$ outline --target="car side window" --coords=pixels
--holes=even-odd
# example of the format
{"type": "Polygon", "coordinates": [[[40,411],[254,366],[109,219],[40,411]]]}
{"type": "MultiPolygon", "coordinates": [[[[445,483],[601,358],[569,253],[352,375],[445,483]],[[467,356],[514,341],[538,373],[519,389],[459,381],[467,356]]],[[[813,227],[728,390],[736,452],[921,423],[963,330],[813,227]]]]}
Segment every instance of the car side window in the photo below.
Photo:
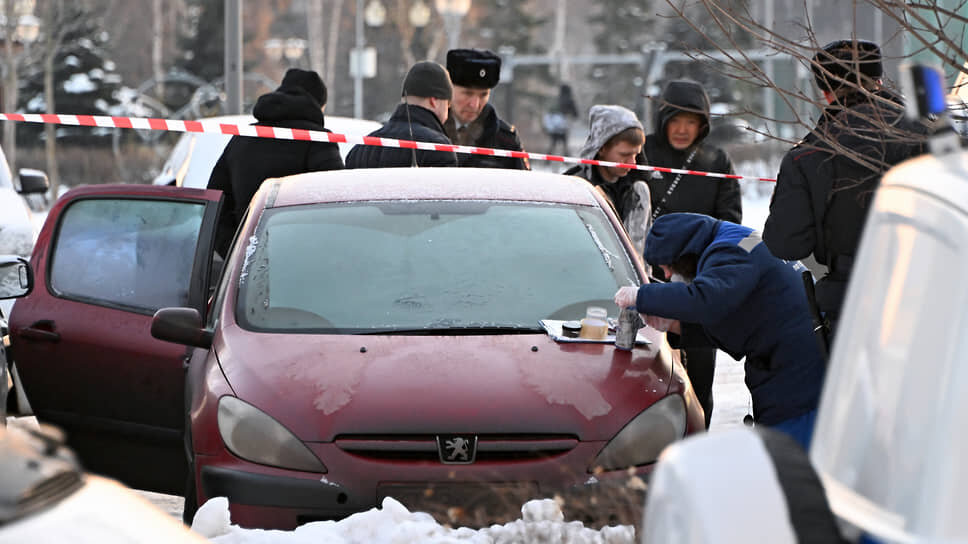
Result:
{"type": "Polygon", "coordinates": [[[107,306],[113,306],[149,314],[162,307],[187,306],[194,262],[205,207],[202,203],[126,198],[92,198],[75,202],[62,212],[57,237],[52,247],[49,286],[59,296],[107,306]]]}

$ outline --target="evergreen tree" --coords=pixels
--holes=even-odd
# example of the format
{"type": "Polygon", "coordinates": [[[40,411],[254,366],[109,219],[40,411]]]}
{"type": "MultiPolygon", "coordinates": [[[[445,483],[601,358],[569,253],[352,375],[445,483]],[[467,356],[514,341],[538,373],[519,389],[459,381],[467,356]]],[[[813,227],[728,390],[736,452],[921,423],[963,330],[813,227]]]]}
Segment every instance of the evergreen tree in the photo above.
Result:
{"type": "MultiPolygon", "coordinates": [[[[71,24],[54,58],[54,76],[55,88],[54,101],[58,113],[93,115],[116,115],[122,79],[114,62],[108,56],[111,35],[101,25],[101,13],[87,8],[82,4],[67,3],[65,9],[74,10],[70,18],[71,24]]],[[[25,67],[20,82],[20,109],[29,113],[45,113],[43,64],[38,62],[25,67]]],[[[91,135],[100,136],[110,134],[110,129],[94,129],[78,127],[60,126],[57,132],[58,138],[76,136],[86,139],[91,135]]],[[[25,124],[18,132],[25,141],[35,141],[42,129],[41,125],[25,124]]],[[[53,29],[41,29],[42,33],[53,29]]]]}
{"type": "Polygon", "coordinates": [[[175,64],[178,68],[207,81],[212,81],[222,76],[224,71],[225,11],[223,1],[197,0],[187,0],[187,16],[184,24],[177,37],[178,47],[182,53],[177,59],[175,64]]]}

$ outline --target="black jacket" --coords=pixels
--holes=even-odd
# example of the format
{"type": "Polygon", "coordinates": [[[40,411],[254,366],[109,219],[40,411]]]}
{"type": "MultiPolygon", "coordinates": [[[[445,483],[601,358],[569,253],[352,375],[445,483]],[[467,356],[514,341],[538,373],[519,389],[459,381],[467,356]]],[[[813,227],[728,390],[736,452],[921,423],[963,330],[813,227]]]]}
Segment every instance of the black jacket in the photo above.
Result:
{"type": "Polygon", "coordinates": [[[800,259],[813,254],[818,262],[828,267],[828,274],[817,283],[816,294],[820,309],[834,317],[839,313],[853,260],[870,203],[883,173],[893,165],[925,152],[926,130],[924,125],[905,119],[899,97],[883,91],[872,97],[857,92],[825,109],[816,127],[796,146],[787,153],[782,161],[762,238],[773,254],[784,259],[800,259]]]}
{"type": "MultiPolygon", "coordinates": [[[[709,131],[709,102],[702,87],[697,83],[682,80],[668,86],[662,97],[663,105],[657,110],[654,121],[656,132],[647,136],[644,148],[644,158],[640,156],[639,163],[670,168],[729,174],[735,173],[728,155],[722,150],[704,143],[709,131]],[[677,150],[670,145],[666,136],[666,125],[673,116],[683,111],[697,113],[704,117],[705,123],[693,145],[684,151],[677,150]],[[687,159],[694,150],[696,154],[687,166],[687,159]]],[[[657,217],[668,213],[679,212],[701,213],[719,219],[738,223],[742,222],[741,191],[737,180],[690,175],[682,175],[678,184],[670,196],[666,193],[678,174],[641,171],[634,171],[636,175],[646,180],[650,188],[653,212],[657,217]]]]}
{"type": "MultiPolygon", "coordinates": [[[[355,145],[347,156],[346,164],[347,168],[367,168],[421,166],[458,166],[458,161],[455,152],[418,150],[362,145],[355,145]]],[[[369,136],[445,144],[451,144],[439,120],[433,111],[420,106],[401,103],[384,126],[371,133],[369,136]]]]}
{"type": "MultiPolygon", "coordinates": [[[[342,169],[344,165],[336,143],[283,140],[242,136],[234,136],[229,142],[213,169],[207,188],[221,190],[224,194],[223,211],[220,218],[216,247],[223,255],[249,205],[251,199],[265,179],[306,172],[342,169]]],[[[324,131],[324,117],[319,105],[306,94],[299,92],[277,91],[260,96],[252,112],[258,124],[279,127],[324,131]]]]}
{"type": "MultiPolygon", "coordinates": [[[[523,151],[522,145],[514,127],[499,118],[494,107],[488,103],[484,107],[478,118],[466,126],[464,130],[459,133],[457,129],[456,120],[452,113],[444,124],[445,132],[454,144],[517,151],[523,151]]],[[[529,164],[527,160],[522,158],[500,157],[459,153],[458,158],[460,167],[484,167],[514,169],[529,169],[529,164]]]]}

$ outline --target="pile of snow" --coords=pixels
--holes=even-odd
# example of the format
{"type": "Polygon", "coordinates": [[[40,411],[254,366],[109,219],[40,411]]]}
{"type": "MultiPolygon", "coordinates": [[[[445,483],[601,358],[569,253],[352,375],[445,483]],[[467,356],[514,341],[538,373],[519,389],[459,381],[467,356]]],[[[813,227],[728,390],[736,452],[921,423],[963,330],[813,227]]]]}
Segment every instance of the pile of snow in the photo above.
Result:
{"type": "Polygon", "coordinates": [[[218,544],[316,544],[323,542],[334,544],[395,544],[399,543],[450,544],[465,542],[481,544],[529,543],[612,544],[634,544],[635,528],[627,525],[604,527],[600,530],[589,529],[580,521],[566,522],[558,504],[553,499],[531,500],[522,507],[522,518],[502,525],[496,525],[476,530],[468,528],[455,529],[440,525],[427,513],[411,512],[399,502],[389,497],[383,500],[382,507],[354,514],[340,521],[321,521],[304,524],[291,531],[247,529],[231,524],[227,498],[218,497],[209,500],[198,509],[192,524],[192,530],[218,544]]]}

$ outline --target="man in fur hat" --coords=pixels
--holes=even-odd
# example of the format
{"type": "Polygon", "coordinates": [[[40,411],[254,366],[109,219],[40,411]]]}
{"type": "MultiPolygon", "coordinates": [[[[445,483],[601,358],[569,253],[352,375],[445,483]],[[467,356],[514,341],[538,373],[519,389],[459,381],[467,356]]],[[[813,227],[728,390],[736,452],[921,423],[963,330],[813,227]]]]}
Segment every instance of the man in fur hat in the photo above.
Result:
{"type": "MultiPolygon", "coordinates": [[[[495,109],[489,102],[490,92],[499,82],[501,59],[489,50],[467,49],[452,49],[447,53],[447,69],[453,82],[454,92],[449,118],[444,124],[446,133],[453,143],[461,145],[522,151],[524,150],[514,127],[499,118],[495,109]]],[[[527,159],[461,153],[459,157],[460,166],[518,169],[530,169],[527,159]]]]}

